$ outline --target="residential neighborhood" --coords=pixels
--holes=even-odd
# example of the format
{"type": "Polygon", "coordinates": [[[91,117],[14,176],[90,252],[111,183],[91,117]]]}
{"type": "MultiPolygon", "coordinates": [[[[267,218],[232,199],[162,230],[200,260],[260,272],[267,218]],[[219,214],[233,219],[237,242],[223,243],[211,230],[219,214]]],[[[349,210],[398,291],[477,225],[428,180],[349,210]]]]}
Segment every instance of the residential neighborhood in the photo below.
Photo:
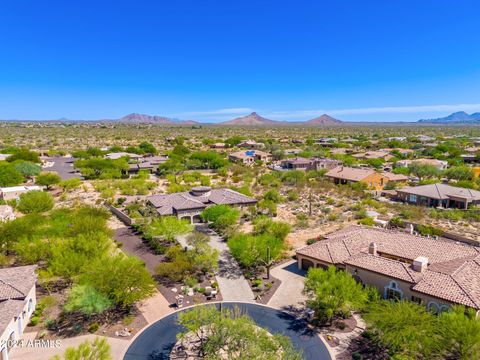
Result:
{"type": "Polygon", "coordinates": [[[0,360],[480,360],[480,50],[479,1],[268,1],[85,1],[2,1],[0,10],[0,243],[0,360]]]}

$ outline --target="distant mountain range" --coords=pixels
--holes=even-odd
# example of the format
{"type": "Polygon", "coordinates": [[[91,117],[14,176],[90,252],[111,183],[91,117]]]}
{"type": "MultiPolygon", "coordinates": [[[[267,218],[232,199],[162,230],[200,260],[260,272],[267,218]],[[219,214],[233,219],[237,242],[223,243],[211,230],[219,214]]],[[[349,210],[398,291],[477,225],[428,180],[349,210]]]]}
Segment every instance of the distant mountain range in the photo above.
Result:
{"type": "Polygon", "coordinates": [[[192,120],[181,120],[165,117],[153,115],[140,114],[136,113],[132,113],[119,119],[113,120],[106,120],[109,121],[113,121],[125,123],[147,123],[167,125],[196,125],[200,123],[192,120]]]}
{"type": "Polygon", "coordinates": [[[265,118],[259,115],[255,112],[253,112],[246,116],[236,118],[232,120],[219,123],[217,125],[226,126],[246,126],[244,127],[253,126],[327,126],[343,124],[341,123],[343,122],[326,114],[324,114],[316,118],[306,121],[298,122],[278,121],[265,118]]]}
{"type": "Polygon", "coordinates": [[[434,124],[480,124],[480,112],[469,114],[465,112],[461,111],[460,112],[456,112],[449,115],[445,117],[433,119],[423,119],[418,121],[419,123],[434,124]]]}
{"type": "Polygon", "coordinates": [[[430,119],[422,119],[415,122],[345,122],[334,118],[326,114],[317,117],[306,121],[283,121],[268,119],[254,112],[247,115],[230,120],[218,123],[206,122],[200,122],[192,120],[183,120],[162,116],[144,114],[136,113],[132,113],[117,119],[83,120],[74,120],[63,118],[52,120],[0,120],[1,121],[36,122],[48,122],[52,123],[75,122],[87,122],[135,124],[152,124],[164,126],[215,126],[248,127],[285,127],[289,126],[294,127],[314,127],[344,125],[367,126],[393,125],[401,126],[407,123],[409,126],[435,124],[454,125],[480,125],[480,112],[469,114],[460,110],[445,117],[430,119]]]}

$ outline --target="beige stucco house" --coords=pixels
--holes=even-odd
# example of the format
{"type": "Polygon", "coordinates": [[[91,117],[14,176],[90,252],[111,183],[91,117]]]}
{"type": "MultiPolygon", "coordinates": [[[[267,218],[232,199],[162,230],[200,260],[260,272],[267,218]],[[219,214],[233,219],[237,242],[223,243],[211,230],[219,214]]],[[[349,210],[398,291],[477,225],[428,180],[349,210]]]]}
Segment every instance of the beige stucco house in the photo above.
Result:
{"type": "Polygon", "coordinates": [[[399,231],[359,226],[351,226],[327,235],[326,239],[297,250],[296,254],[299,268],[324,267],[331,265],[349,272],[358,281],[365,285],[374,286],[386,299],[404,299],[424,304],[429,311],[438,312],[448,309],[452,304],[459,304],[480,311],[480,248],[473,246],[444,239],[424,237],[399,231]]]}
{"type": "Polygon", "coordinates": [[[249,150],[247,151],[240,151],[229,154],[229,160],[233,162],[246,164],[247,165],[251,165],[255,163],[255,161],[269,162],[272,160],[272,156],[270,153],[258,150],[249,150]]]}
{"type": "Polygon", "coordinates": [[[5,201],[14,200],[18,200],[21,194],[31,191],[37,190],[41,190],[44,189],[40,186],[32,185],[34,186],[22,186],[4,187],[0,188],[0,199],[2,199],[5,201]]]}
{"type": "Polygon", "coordinates": [[[15,345],[15,342],[21,339],[24,331],[36,306],[36,276],[35,272],[36,266],[23,266],[0,269],[0,360],[9,360],[9,349],[15,345]]]}

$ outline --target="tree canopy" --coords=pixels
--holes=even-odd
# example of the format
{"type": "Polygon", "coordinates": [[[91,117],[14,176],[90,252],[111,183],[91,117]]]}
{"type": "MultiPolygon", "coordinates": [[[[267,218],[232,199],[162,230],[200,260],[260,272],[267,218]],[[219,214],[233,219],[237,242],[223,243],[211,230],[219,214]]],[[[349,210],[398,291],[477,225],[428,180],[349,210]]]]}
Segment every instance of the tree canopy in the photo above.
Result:
{"type": "Polygon", "coordinates": [[[259,326],[247,315],[240,312],[238,308],[219,311],[215,306],[200,306],[179,314],[178,323],[186,329],[179,334],[179,339],[189,341],[189,336],[193,336],[199,345],[193,350],[203,358],[214,359],[220,359],[224,358],[223,354],[229,359],[295,360],[303,359],[302,354],[296,350],[288,338],[279,334],[270,334],[259,326]]]}
{"type": "Polygon", "coordinates": [[[321,322],[331,322],[335,316],[348,317],[352,310],[359,309],[366,303],[369,297],[368,291],[364,290],[361,284],[357,283],[348,272],[338,270],[333,266],[329,266],[326,270],[319,268],[310,268],[305,281],[305,292],[308,298],[307,302],[308,306],[314,310],[317,318],[321,322]]]}

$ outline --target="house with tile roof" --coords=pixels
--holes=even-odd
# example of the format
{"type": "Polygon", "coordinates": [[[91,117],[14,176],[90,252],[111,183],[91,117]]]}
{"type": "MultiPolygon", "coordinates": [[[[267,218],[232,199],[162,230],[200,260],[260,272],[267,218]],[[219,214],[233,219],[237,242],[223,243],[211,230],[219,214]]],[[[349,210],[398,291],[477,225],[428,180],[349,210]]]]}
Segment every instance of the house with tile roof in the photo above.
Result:
{"type": "Polygon", "coordinates": [[[230,153],[228,157],[231,162],[242,163],[248,165],[252,165],[257,161],[268,162],[272,160],[272,156],[270,153],[259,150],[249,150],[245,151],[239,151],[230,153]]]}
{"type": "Polygon", "coordinates": [[[373,169],[369,168],[357,168],[342,166],[337,166],[326,173],[325,177],[332,179],[335,184],[348,184],[360,182],[366,184],[369,189],[380,190],[386,185],[389,180],[389,178],[373,169]]]}
{"type": "Polygon", "coordinates": [[[341,162],[337,160],[322,158],[311,158],[295,157],[293,158],[289,158],[281,161],[281,168],[284,170],[314,170],[319,171],[317,170],[325,169],[330,170],[341,164],[341,162]]]}
{"type": "Polygon", "coordinates": [[[354,154],[352,156],[357,159],[363,160],[376,159],[380,159],[386,161],[387,161],[394,157],[391,155],[389,151],[379,150],[381,151],[370,151],[354,154]]]}
{"type": "Polygon", "coordinates": [[[0,359],[4,360],[8,360],[8,354],[9,350],[16,341],[20,340],[34,310],[36,305],[36,298],[35,291],[37,278],[35,272],[36,266],[23,266],[0,269],[0,359]]]}
{"type": "Polygon", "coordinates": [[[17,200],[19,199],[21,194],[31,191],[43,190],[43,187],[35,185],[30,185],[32,186],[20,186],[4,187],[0,188],[0,199],[7,201],[16,199],[17,200]]]}
{"type": "Polygon", "coordinates": [[[213,189],[207,186],[199,186],[193,188],[188,192],[183,192],[168,194],[160,194],[147,197],[147,204],[154,209],[159,216],[174,216],[181,218],[189,219],[191,223],[201,222],[200,214],[203,210],[212,205],[228,205],[238,207],[252,206],[258,203],[256,199],[242,194],[230,189],[213,189]]]}
{"type": "Polygon", "coordinates": [[[377,288],[384,298],[410,300],[425,305],[428,310],[438,312],[447,309],[453,304],[459,304],[480,311],[480,248],[474,246],[439,238],[423,237],[400,231],[358,226],[354,225],[328,235],[325,239],[297,250],[296,255],[299,268],[307,269],[311,267],[327,267],[331,265],[349,272],[359,282],[377,288]]]}
{"type": "Polygon", "coordinates": [[[408,166],[412,164],[427,165],[433,166],[435,167],[439,170],[444,170],[448,168],[448,162],[443,160],[432,159],[424,158],[420,158],[422,159],[417,159],[409,160],[411,159],[400,160],[396,162],[395,166],[398,167],[410,167],[408,166]]]}
{"type": "Polygon", "coordinates": [[[428,184],[414,187],[407,187],[397,190],[397,194],[396,196],[398,200],[412,204],[431,207],[455,208],[462,209],[468,209],[468,205],[480,205],[480,192],[472,189],[457,187],[445,184],[428,184]]]}
{"type": "Polygon", "coordinates": [[[253,149],[261,149],[265,147],[265,144],[261,143],[258,142],[254,140],[249,139],[241,142],[236,146],[240,148],[253,149]]]}

